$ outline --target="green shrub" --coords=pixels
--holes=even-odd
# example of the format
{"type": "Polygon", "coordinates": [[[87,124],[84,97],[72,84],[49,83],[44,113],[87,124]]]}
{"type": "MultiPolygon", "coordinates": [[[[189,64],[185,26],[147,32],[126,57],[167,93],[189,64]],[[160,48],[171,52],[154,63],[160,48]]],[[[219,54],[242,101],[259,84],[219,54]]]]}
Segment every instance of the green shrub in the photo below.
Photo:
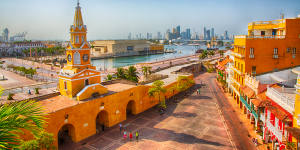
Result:
{"type": "Polygon", "coordinates": [[[13,100],[14,93],[13,95],[13,93],[9,93],[7,99],[8,100],[13,100]]]}
{"type": "Polygon", "coordinates": [[[39,94],[39,88],[35,88],[35,94],[39,94]]]}

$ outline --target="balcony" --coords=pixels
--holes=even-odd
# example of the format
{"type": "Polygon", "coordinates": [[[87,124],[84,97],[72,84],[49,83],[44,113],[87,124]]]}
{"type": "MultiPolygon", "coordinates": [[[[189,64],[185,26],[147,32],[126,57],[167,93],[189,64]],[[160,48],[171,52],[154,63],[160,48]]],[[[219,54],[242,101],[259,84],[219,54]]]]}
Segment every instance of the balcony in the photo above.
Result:
{"type": "Polygon", "coordinates": [[[241,96],[240,95],[240,99],[245,106],[246,106],[248,110],[252,112],[251,106],[249,105],[245,99],[241,96]]]}
{"type": "Polygon", "coordinates": [[[278,59],[278,54],[274,54],[273,57],[273,59],[278,59]]]}
{"type": "Polygon", "coordinates": [[[243,54],[237,53],[235,52],[230,53],[235,56],[240,58],[244,58],[246,56],[243,54]]]}
{"type": "Polygon", "coordinates": [[[272,132],[281,143],[283,140],[283,135],[282,131],[281,131],[277,128],[273,126],[270,122],[270,120],[266,120],[268,129],[271,131],[269,132],[272,132]]]}
{"type": "Polygon", "coordinates": [[[254,54],[250,54],[249,57],[250,59],[254,59],[254,57],[255,59],[254,54]]]}
{"type": "Polygon", "coordinates": [[[277,90],[273,88],[268,87],[267,89],[266,96],[267,96],[279,105],[289,112],[289,113],[293,114],[294,110],[295,100],[295,98],[291,98],[286,95],[287,94],[282,93],[277,90]]]}
{"type": "Polygon", "coordinates": [[[268,29],[283,28],[285,27],[285,19],[279,19],[281,20],[267,21],[259,21],[253,22],[248,24],[248,29],[268,29]]]}
{"type": "Polygon", "coordinates": [[[243,75],[243,73],[239,70],[234,67],[232,67],[232,71],[233,70],[239,74],[239,75],[243,75]]]}

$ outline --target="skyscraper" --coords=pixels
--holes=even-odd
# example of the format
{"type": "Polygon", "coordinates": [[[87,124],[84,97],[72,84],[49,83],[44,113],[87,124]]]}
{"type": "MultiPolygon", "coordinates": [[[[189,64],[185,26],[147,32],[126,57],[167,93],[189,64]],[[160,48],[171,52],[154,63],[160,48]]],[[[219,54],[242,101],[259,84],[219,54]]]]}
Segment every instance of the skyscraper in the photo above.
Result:
{"type": "Polygon", "coordinates": [[[210,31],[211,30],[207,30],[206,33],[207,39],[205,40],[210,40],[211,38],[210,34],[211,36],[210,31]]]}
{"type": "Polygon", "coordinates": [[[4,42],[8,42],[9,40],[9,32],[8,28],[5,28],[3,31],[3,37],[2,37],[4,42]]]}
{"type": "Polygon", "coordinates": [[[180,26],[179,24],[176,28],[176,38],[179,38],[180,36],[181,31],[180,26]]]}
{"type": "Polygon", "coordinates": [[[186,31],[186,37],[187,39],[191,39],[191,35],[190,28],[187,28],[186,31]]]}
{"type": "Polygon", "coordinates": [[[131,38],[131,33],[129,33],[128,36],[128,40],[131,40],[132,36],[131,38]]]}
{"type": "Polygon", "coordinates": [[[214,32],[214,28],[211,28],[211,38],[214,38],[215,36],[214,32]]]}
{"type": "Polygon", "coordinates": [[[158,40],[162,39],[162,37],[161,32],[157,32],[157,38],[158,40]]]}
{"type": "Polygon", "coordinates": [[[204,39],[205,40],[207,40],[207,31],[205,26],[204,28],[204,33],[203,31],[204,35],[203,33],[204,39]]]}
{"type": "Polygon", "coordinates": [[[224,36],[225,40],[229,40],[228,33],[227,29],[226,31],[225,29],[224,36]]]}
{"type": "Polygon", "coordinates": [[[169,28],[166,32],[165,37],[166,40],[170,40],[171,38],[171,33],[169,28]]]}

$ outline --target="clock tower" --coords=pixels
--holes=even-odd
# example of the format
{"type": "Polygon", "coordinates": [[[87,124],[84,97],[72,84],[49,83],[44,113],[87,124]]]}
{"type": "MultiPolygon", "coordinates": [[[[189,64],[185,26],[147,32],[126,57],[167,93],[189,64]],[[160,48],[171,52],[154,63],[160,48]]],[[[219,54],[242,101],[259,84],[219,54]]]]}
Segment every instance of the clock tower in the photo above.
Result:
{"type": "Polygon", "coordinates": [[[66,55],[67,65],[60,71],[59,78],[59,86],[61,95],[67,96],[71,98],[75,98],[78,100],[88,98],[92,95],[96,95],[106,93],[107,91],[100,83],[101,81],[100,76],[100,72],[96,70],[94,66],[91,65],[90,52],[90,46],[87,40],[86,36],[87,32],[87,28],[84,24],[82,18],[81,8],[78,1],[75,13],[73,25],[70,26],[70,40],[66,48],[66,55]]]}

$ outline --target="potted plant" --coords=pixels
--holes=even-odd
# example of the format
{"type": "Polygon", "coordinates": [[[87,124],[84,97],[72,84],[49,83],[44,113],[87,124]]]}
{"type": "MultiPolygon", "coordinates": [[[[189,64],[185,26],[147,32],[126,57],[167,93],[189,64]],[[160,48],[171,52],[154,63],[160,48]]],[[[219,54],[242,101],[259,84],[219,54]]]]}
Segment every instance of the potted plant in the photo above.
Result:
{"type": "Polygon", "coordinates": [[[39,94],[39,88],[35,88],[35,94],[39,94]]]}
{"type": "Polygon", "coordinates": [[[13,95],[13,93],[9,93],[7,99],[8,100],[13,100],[14,93],[13,95]]]}

